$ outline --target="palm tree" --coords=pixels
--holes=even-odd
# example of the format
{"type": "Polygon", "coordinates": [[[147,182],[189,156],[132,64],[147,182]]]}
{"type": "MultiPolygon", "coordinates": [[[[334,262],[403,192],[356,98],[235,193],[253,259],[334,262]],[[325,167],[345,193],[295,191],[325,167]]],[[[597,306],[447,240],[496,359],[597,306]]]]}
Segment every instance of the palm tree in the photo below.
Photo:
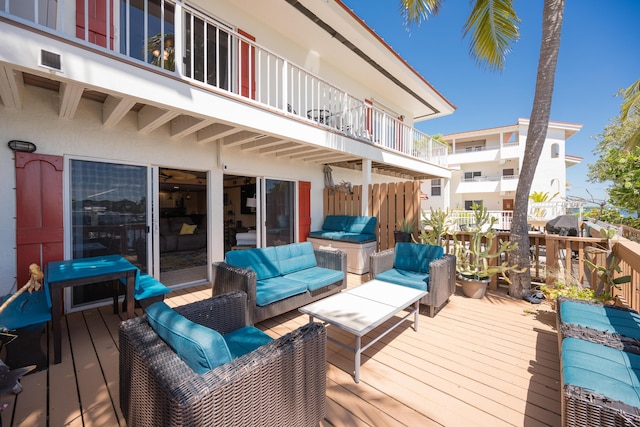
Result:
{"type": "MultiPolygon", "coordinates": [[[[565,0],[544,0],[542,30],[542,37],[534,97],[522,166],[514,204],[513,219],[510,235],[510,241],[517,244],[517,248],[511,255],[513,261],[523,272],[511,272],[509,290],[511,296],[519,298],[529,294],[531,279],[529,267],[529,242],[527,218],[528,200],[536,168],[547,134],[564,10],[565,0]]],[[[519,19],[513,8],[514,0],[473,0],[472,11],[464,26],[464,35],[470,34],[470,52],[480,65],[500,71],[513,43],[517,40],[519,35],[517,26],[519,19]]],[[[437,14],[445,0],[400,0],[401,8],[406,24],[419,23],[437,14]]]]}
{"type": "MultiPolygon", "coordinates": [[[[624,102],[621,107],[621,119],[623,122],[627,120],[631,117],[640,112],[640,79],[639,79],[623,91],[624,102]]],[[[634,147],[640,146],[640,128],[636,129],[625,143],[625,148],[630,149],[634,147]]]]}

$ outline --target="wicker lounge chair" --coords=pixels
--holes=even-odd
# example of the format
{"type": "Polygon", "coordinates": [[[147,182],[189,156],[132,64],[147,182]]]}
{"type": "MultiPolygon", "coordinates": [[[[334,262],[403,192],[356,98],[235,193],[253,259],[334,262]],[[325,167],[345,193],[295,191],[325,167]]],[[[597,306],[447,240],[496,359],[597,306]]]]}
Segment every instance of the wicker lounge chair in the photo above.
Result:
{"type": "MultiPolygon", "coordinates": [[[[419,273],[428,278],[428,294],[420,300],[420,303],[426,305],[429,309],[428,316],[433,317],[448,302],[451,295],[455,293],[456,287],[455,276],[456,260],[455,256],[448,254],[444,254],[443,256],[429,262],[429,266],[428,273],[419,273]]],[[[396,253],[396,248],[392,248],[386,250],[371,254],[370,259],[370,271],[371,279],[386,280],[382,277],[377,277],[382,273],[392,270],[397,265],[395,257],[396,253]]],[[[425,270],[419,266],[425,264],[418,260],[412,260],[408,259],[403,263],[408,265],[410,269],[419,272],[425,270]],[[415,268],[411,268],[411,263],[416,264],[415,268]]],[[[410,243],[397,243],[409,248],[427,247],[429,245],[425,245],[410,243]]],[[[417,277],[414,273],[411,277],[417,277]]],[[[396,284],[403,284],[401,281],[396,284]]]]}
{"type": "Polygon", "coordinates": [[[557,330],[561,365],[562,421],[563,426],[636,426],[640,424],[640,316],[636,311],[623,307],[607,306],[597,303],[558,297],[557,308],[557,330]]]}
{"type": "MultiPolygon", "coordinates": [[[[309,323],[242,356],[199,375],[189,368],[151,328],[146,315],[120,323],[120,405],[128,426],[269,426],[315,426],[324,418],[326,409],[326,330],[320,323],[309,323]]],[[[234,292],[175,308],[176,312],[194,322],[225,334],[246,326],[247,312],[246,293],[234,292]]]]}

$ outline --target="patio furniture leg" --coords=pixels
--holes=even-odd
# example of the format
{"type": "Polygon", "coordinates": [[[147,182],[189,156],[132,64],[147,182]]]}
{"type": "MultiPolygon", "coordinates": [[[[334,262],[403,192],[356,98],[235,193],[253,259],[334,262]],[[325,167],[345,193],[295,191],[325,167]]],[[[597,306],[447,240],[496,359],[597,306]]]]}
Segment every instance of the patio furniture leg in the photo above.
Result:
{"type": "Polygon", "coordinates": [[[361,338],[360,336],[356,336],[355,345],[355,383],[359,383],[360,372],[361,352],[361,338]]]}
{"type": "Polygon", "coordinates": [[[414,319],[414,330],[417,331],[418,329],[419,311],[419,305],[420,301],[419,300],[415,302],[414,319]]]}

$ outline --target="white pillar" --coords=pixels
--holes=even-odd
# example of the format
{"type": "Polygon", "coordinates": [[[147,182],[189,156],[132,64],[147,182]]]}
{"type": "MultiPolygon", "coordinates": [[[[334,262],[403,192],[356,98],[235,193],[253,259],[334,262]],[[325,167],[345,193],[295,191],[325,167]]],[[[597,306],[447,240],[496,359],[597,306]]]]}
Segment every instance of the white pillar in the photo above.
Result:
{"type": "Polygon", "coordinates": [[[371,160],[367,159],[363,159],[362,164],[362,194],[361,205],[362,215],[369,215],[368,207],[369,193],[369,186],[371,182],[371,174],[372,164],[371,160]]]}

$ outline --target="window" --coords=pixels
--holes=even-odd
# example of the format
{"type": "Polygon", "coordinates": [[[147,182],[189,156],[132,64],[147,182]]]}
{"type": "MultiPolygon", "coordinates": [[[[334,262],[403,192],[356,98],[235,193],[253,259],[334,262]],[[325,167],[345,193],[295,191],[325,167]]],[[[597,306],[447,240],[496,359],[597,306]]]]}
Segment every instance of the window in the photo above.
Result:
{"type": "Polygon", "coordinates": [[[431,182],[431,196],[441,196],[441,179],[432,179],[431,182]]]}
{"type": "Polygon", "coordinates": [[[472,181],[477,180],[474,178],[478,178],[482,175],[480,171],[475,171],[471,172],[465,172],[464,175],[464,181],[472,181]]]}
{"type": "Polygon", "coordinates": [[[560,154],[559,151],[559,145],[558,143],[554,143],[551,147],[551,158],[558,158],[560,154]]]}
{"type": "Polygon", "coordinates": [[[507,169],[503,169],[503,171],[502,176],[506,178],[510,178],[514,177],[514,170],[513,168],[509,168],[507,169]]]}
{"type": "Polygon", "coordinates": [[[479,206],[482,207],[483,205],[483,201],[481,200],[467,200],[464,202],[465,210],[472,210],[472,207],[474,204],[479,206]]]}

